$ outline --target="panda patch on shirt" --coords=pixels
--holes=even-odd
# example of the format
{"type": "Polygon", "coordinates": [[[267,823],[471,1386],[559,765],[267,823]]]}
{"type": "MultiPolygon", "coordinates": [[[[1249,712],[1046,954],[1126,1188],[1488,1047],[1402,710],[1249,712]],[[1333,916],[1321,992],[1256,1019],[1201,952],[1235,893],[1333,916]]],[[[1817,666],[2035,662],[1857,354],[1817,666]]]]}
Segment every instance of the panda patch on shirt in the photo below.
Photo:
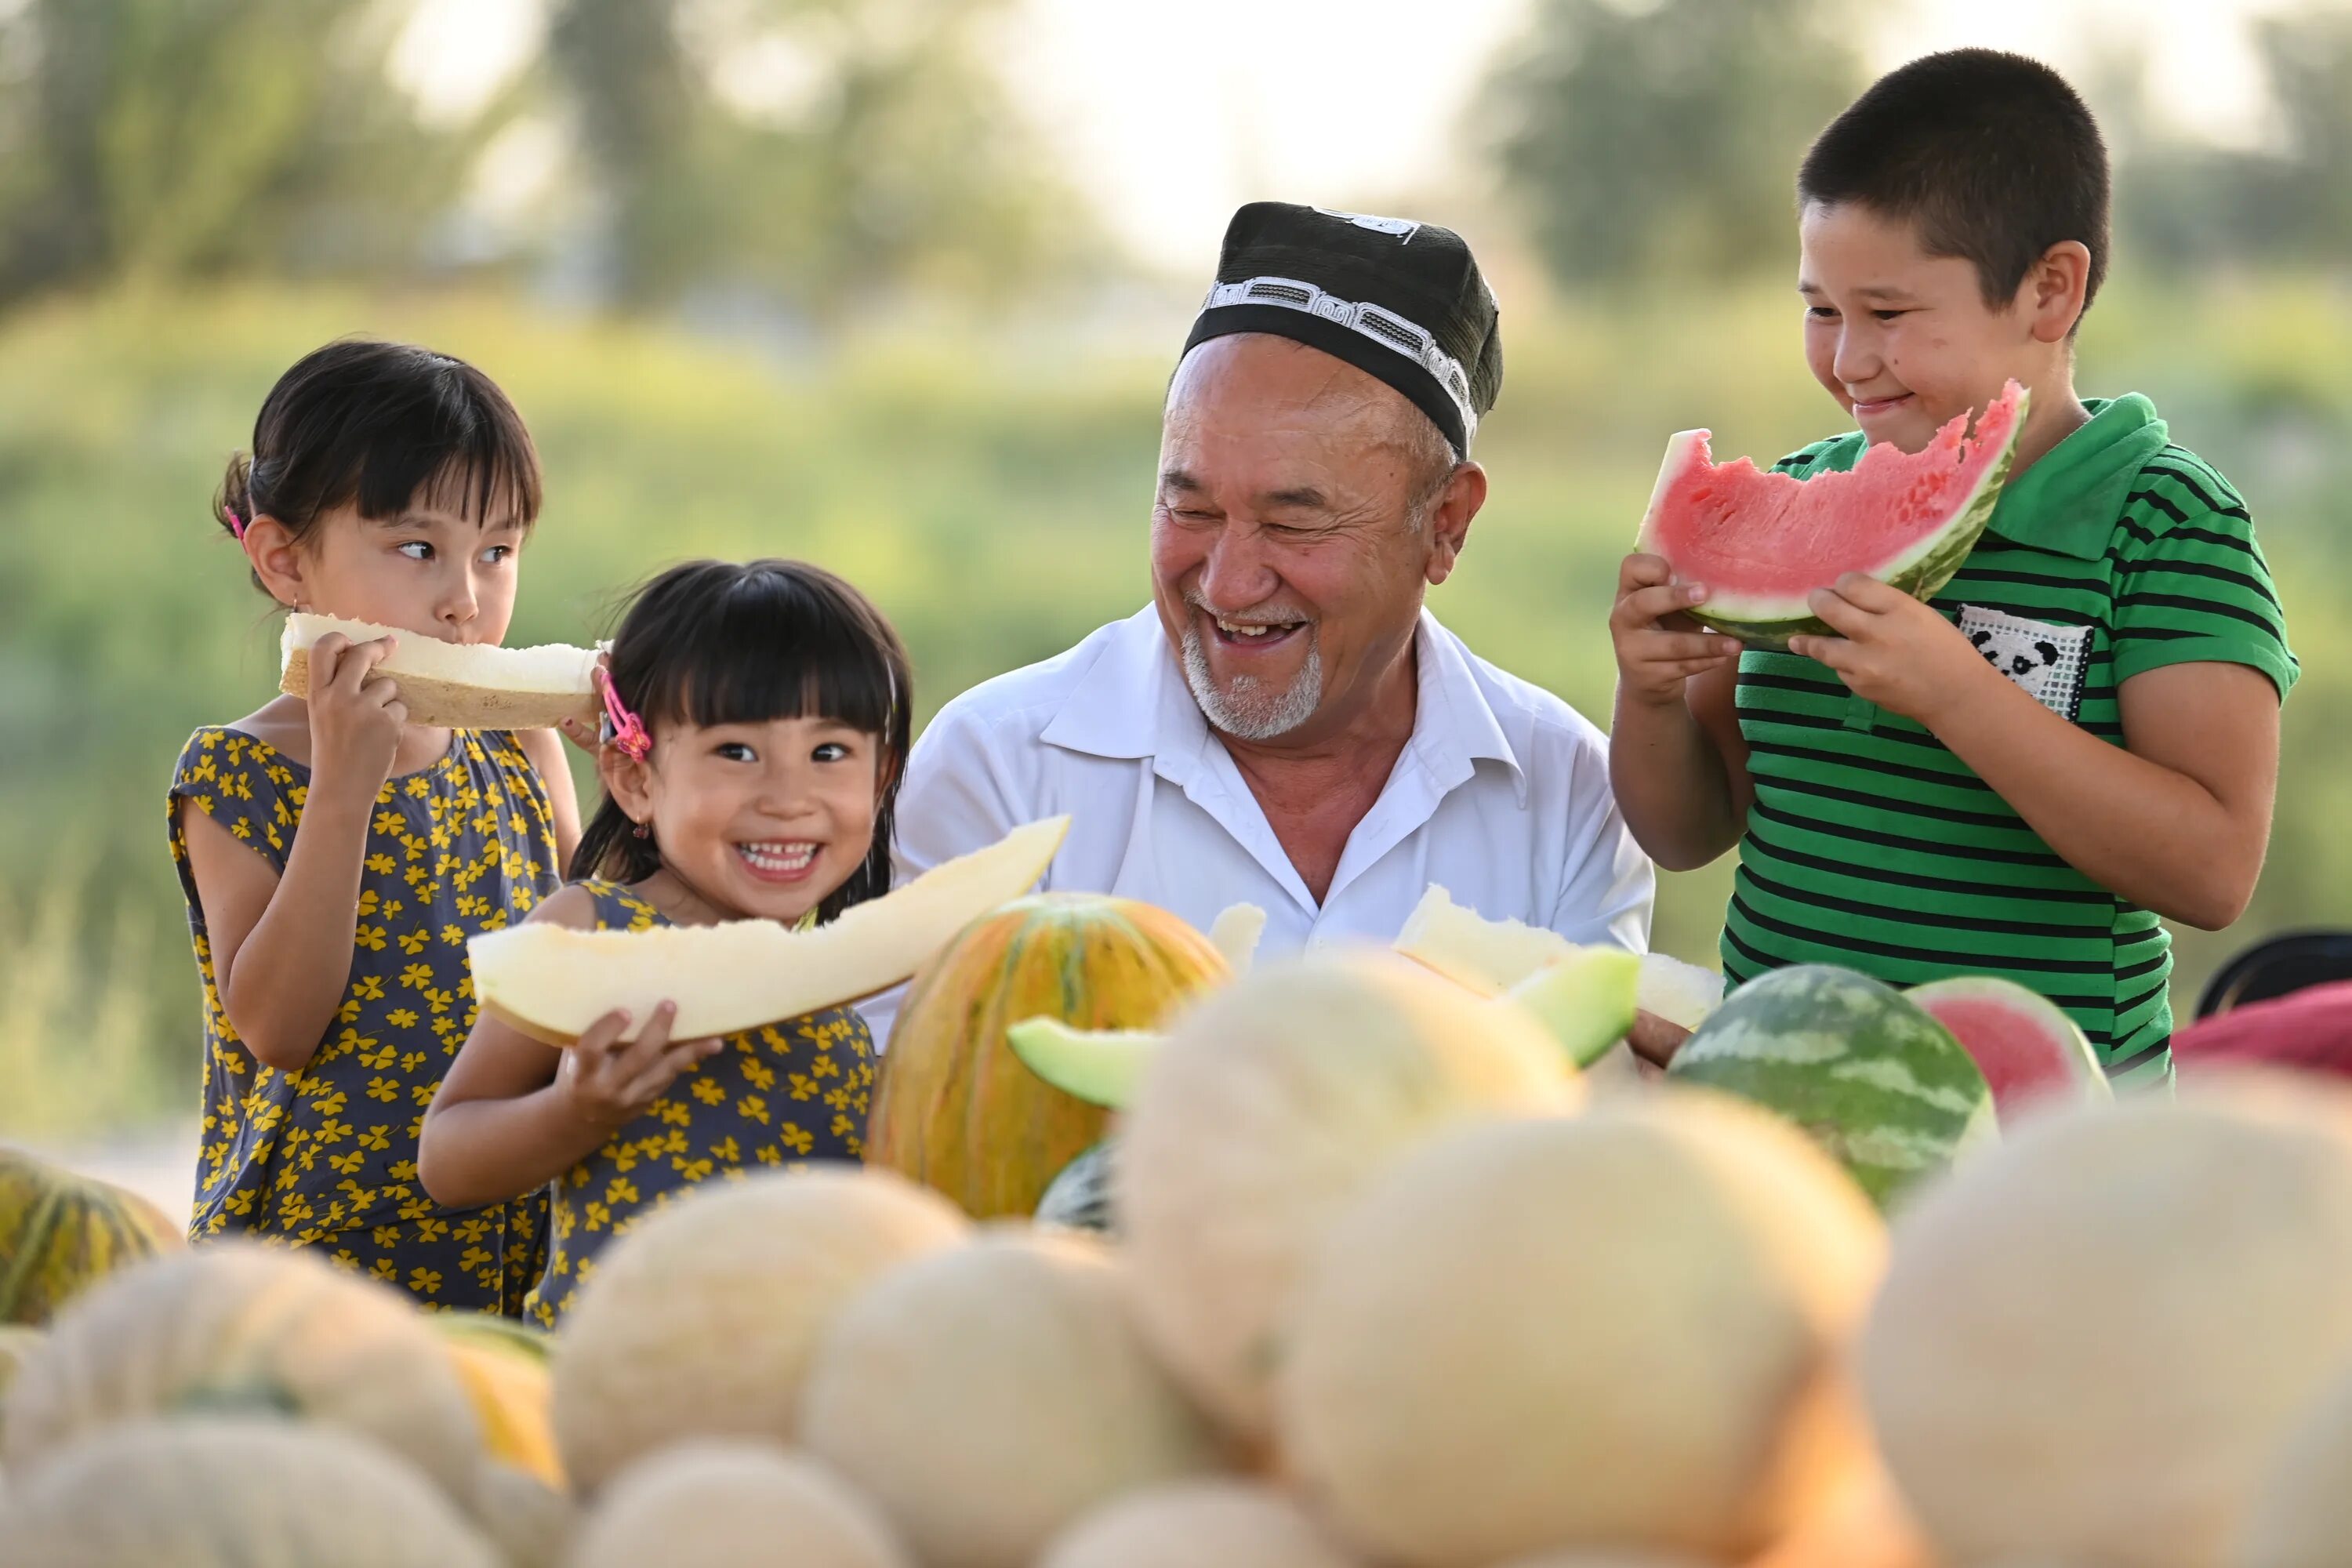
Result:
{"type": "Polygon", "coordinates": [[[1958,626],[1986,661],[2045,706],[2071,722],[2077,717],[2093,627],[2039,622],[1995,609],[1962,605],[1958,626]]]}

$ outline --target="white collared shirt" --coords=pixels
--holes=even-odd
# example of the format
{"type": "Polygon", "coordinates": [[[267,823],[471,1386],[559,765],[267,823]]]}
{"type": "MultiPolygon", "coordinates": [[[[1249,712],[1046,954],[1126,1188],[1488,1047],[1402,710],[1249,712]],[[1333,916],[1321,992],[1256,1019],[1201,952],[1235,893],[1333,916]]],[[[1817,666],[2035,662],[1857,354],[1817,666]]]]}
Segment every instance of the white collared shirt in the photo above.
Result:
{"type": "MultiPolygon", "coordinates": [[[[1414,640],[1419,677],[1415,728],[1376,801],[1350,835],[1326,896],[1318,905],[1279,843],[1259,804],[1186,688],[1154,607],[1100,628],[1066,654],[987,681],[950,701],[915,744],[897,809],[897,885],[946,859],[987,846],[1021,823],[1067,812],[1072,826],[1042,888],[1105,892],[1160,905],[1205,931],[1227,905],[1253,902],[1268,914],[1259,953],[1269,957],[1333,940],[1391,941],[1433,881],[1483,915],[1549,927],[1577,942],[1646,948],[1655,873],[1622,820],[1610,784],[1605,737],[1564,701],[1481,660],[1424,608],[1414,640]]],[[[866,1006],[877,1040],[885,1040],[895,995],[866,1006]]]]}

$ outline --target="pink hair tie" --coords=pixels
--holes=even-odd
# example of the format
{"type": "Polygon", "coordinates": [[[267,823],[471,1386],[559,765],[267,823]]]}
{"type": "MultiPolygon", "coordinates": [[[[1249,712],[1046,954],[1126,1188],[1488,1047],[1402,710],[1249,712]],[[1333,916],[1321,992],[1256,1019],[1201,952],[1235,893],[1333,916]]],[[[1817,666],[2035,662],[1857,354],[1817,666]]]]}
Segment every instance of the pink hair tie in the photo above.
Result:
{"type": "Polygon", "coordinates": [[[235,539],[241,542],[245,535],[247,525],[233,509],[224,509],[224,514],[235,539]]]}
{"type": "Polygon", "coordinates": [[[606,715],[600,738],[606,743],[614,744],[633,760],[642,763],[650,755],[651,741],[640,720],[619,699],[608,670],[600,667],[595,673],[606,715]]]}

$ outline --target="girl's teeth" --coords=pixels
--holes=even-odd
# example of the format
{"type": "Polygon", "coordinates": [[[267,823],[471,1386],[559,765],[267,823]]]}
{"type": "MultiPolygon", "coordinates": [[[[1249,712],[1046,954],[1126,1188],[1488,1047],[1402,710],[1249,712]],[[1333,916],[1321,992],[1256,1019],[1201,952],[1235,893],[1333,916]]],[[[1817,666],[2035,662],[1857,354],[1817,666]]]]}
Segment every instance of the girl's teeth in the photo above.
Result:
{"type": "Polygon", "coordinates": [[[773,871],[795,871],[805,868],[815,856],[815,845],[802,844],[791,846],[739,845],[739,852],[757,868],[773,871]]]}

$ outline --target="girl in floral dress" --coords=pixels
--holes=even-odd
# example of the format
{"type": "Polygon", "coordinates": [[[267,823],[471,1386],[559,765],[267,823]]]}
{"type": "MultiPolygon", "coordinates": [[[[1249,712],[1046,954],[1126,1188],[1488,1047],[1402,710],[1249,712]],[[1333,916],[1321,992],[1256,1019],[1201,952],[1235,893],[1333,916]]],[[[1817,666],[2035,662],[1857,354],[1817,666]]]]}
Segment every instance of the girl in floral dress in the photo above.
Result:
{"type": "MultiPolygon", "coordinates": [[[[605,797],[583,837],[570,882],[530,917],[586,931],[765,919],[795,928],[825,920],[888,889],[892,807],[910,732],[908,661],[889,624],[850,585],[801,563],[763,561],[742,566],[706,561],[675,568],[649,584],[623,620],[605,674],[610,740],[599,756],[605,797]]],[[[625,1045],[625,1014],[608,1014],[567,1049],[551,1048],[487,1015],[478,1019],[425,1122],[421,1162],[427,1189],[452,1207],[490,1205],[552,1181],[550,1253],[530,1310],[550,1328],[559,1324],[602,1247],[640,1216],[698,1184],[814,1160],[857,1160],[876,1067],[870,1034],[856,1010],[839,1007],[719,1039],[671,1040],[667,1001],[625,1045]]]]}
{"type": "MultiPolygon", "coordinates": [[[[203,984],[205,1065],[193,1237],[246,1234],[310,1248],[404,1290],[426,1307],[518,1312],[544,1246],[545,1198],[519,1193],[457,1208],[435,1203],[417,1179],[417,1144],[425,1113],[475,1016],[465,941],[524,917],[551,891],[579,828],[561,740],[551,732],[466,732],[407,723],[396,681],[375,672],[399,638],[356,644],[331,635],[312,650],[308,699],[280,695],[242,719],[197,730],[180,756],[169,796],[171,837],[203,984]]],[[[346,340],[318,350],[284,374],[261,407],[249,453],[232,461],[214,510],[262,588],[282,605],[400,628],[403,636],[493,645],[504,637],[519,583],[519,557],[541,503],[539,462],[520,416],[496,384],[468,363],[412,345],[346,340]]]]}

